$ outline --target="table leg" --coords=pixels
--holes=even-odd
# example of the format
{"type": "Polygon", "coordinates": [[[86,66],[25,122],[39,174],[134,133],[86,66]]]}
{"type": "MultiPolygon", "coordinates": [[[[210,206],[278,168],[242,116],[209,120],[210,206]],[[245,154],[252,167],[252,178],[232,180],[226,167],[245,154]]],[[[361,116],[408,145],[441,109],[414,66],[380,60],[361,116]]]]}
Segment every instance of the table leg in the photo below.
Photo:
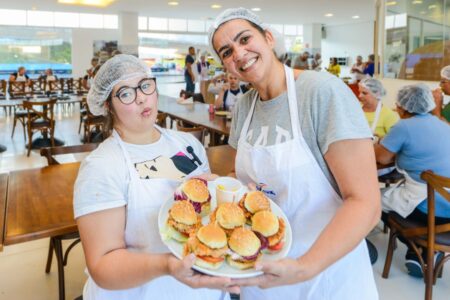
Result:
{"type": "Polygon", "coordinates": [[[59,296],[59,300],[65,300],[65,293],[64,274],[63,253],[62,247],[62,243],[61,239],[59,239],[55,238],[56,239],[53,239],[54,243],[54,247],[57,260],[58,270],[58,276],[59,296]]]}

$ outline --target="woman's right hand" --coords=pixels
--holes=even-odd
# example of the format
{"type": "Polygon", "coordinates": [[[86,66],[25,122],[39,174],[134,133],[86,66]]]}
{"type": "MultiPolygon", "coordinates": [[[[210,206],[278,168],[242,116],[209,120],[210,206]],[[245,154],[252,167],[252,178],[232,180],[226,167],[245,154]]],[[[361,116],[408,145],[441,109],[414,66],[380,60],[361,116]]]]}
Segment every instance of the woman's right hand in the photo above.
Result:
{"type": "Polygon", "coordinates": [[[194,289],[198,288],[202,288],[217,289],[225,291],[231,293],[239,294],[241,289],[237,286],[233,286],[230,278],[224,277],[215,277],[202,274],[197,272],[192,269],[192,267],[195,261],[195,255],[191,254],[180,260],[172,255],[168,255],[168,270],[169,274],[179,281],[185,284],[194,289]]]}

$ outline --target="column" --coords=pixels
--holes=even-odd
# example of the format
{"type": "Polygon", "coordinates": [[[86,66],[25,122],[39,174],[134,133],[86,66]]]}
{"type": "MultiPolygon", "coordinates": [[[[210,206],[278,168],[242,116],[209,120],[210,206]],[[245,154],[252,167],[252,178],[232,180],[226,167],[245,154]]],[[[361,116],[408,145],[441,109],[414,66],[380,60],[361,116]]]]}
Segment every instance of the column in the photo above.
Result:
{"type": "Polygon", "coordinates": [[[303,27],[303,43],[305,47],[305,51],[307,51],[311,54],[313,55],[318,52],[321,52],[322,29],[322,24],[319,24],[316,23],[312,24],[304,24],[303,27]]]}
{"type": "Polygon", "coordinates": [[[119,33],[118,44],[119,50],[123,53],[130,54],[138,56],[138,48],[139,44],[138,31],[138,13],[134,12],[120,12],[118,16],[119,20],[119,33]]]}

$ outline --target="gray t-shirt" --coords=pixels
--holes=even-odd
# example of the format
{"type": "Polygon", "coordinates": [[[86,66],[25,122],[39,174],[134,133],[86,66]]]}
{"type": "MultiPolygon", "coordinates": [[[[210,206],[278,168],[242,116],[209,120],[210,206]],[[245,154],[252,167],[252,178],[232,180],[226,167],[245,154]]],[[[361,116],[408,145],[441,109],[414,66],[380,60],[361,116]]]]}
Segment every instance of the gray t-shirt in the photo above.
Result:
{"type": "MultiPolygon", "coordinates": [[[[326,72],[304,71],[298,77],[295,83],[297,101],[300,126],[303,136],[322,170],[335,190],[339,193],[337,185],[324,159],[325,154],[332,143],[340,140],[370,138],[372,135],[357,99],[350,89],[338,78],[326,72]]],[[[277,97],[268,101],[257,100],[246,140],[253,145],[271,145],[283,142],[292,138],[292,131],[287,94],[286,91],[277,97]]],[[[242,130],[243,124],[249,112],[256,90],[251,90],[240,98],[235,106],[229,141],[229,143],[233,148],[237,148],[238,141],[242,130]]]]}

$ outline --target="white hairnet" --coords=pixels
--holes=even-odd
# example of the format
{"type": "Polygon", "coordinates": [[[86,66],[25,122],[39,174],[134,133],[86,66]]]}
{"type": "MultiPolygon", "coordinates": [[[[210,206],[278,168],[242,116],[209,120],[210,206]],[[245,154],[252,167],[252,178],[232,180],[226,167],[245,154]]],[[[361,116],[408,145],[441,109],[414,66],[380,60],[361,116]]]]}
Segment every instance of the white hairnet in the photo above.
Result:
{"type": "Polygon", "coordinates": [[[408,112],[418,114],[425,114],[429,112],[435,108],[435,104],[433,96],[430,88],[426,84],[418,83],[420,84],[410,85],[406,86],[399,90],[397,97],[397,104],[408,112]]]}
{"type": "Polygon", "coordinates": [[[380,101],[382,97],[386,95],[386,91],[383,86],[381,82],[377,79],[373,78],[364,78],[358,83],[362,86],[369,90],[372,95],[380,101]]]}
{"type": "Polygon", "coordinates": [[[283,35],[267,24],[263,23],[258,16],[251,11],[245,8],[239,7],[241,8],[231,8],[225,10],[217,16],[214,22],[209,29],[208,36],[209,44],[211,51],[210,51],[216,61],[220,62],[221,60],[213,46],[213,38],[215,33],[220,26],[225,23],[232,20],[237,19],[243,19],[248,21],[260,27],[264,30],[270,31],[274,38],[275,42],[274,49],[275,55],[279,58],[283,56],[286,52],[286,50],[283,35]]]}
{"type": "Polygon", "coordinates": [[[138,77],[151,77],[151,70],[146,64],[135,56],[124,54],[118,54],[106,61],[101,67],[95,76],[91,85],[91,87],[87,96],[87,101],[90,111],[95,115],[106,115],[107,111],[104,104],[108,97],[112,91],[114,86],[121,81],[127,80],[138,77]]]}
{"type": "Polygon", "coordinates": [[[442,67],[441,73],[441,77],[447,79],[445,80],[450,80],[450,65],[448,65],[443,68],[442,67]]]}

